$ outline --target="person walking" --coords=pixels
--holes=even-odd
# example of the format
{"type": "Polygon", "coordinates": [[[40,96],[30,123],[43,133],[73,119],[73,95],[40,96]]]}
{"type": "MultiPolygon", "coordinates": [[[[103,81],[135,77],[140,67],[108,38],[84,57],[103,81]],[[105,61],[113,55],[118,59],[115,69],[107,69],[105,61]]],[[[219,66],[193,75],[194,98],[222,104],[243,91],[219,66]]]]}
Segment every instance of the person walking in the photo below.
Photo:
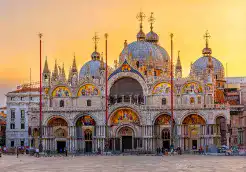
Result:
{"type": "Polygon", "coordinates": [[[36,157],[40,158],[39,157],[39,149],[37,147],[36,152],[36,157]]]}
{"type": "Polygon", "coordinates": [[[66,147],[65,149],[65,153],[66,157],[68,156],[68,152],[66,147]]]}
{"type": "Polygon", "coordinates": [[[17,146],[16,149],[17,159],[19,155],[19,150],[17,146]]]}

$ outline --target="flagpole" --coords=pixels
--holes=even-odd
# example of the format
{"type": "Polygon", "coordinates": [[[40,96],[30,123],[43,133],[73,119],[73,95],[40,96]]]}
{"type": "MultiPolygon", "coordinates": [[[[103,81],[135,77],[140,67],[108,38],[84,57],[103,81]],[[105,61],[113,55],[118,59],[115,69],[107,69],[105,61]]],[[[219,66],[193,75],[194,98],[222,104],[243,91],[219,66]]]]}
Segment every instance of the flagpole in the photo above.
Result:
{"type": "Polygon", "coordinates": [[[42,140],[42,50],[41,52],[42,48],[42,39],[41,41],[43,34],[41,33],[39,33],[40,43],[40,90],[39,88],[40,94],[40,112],[39,127],[39,133],[40,137],[39,144],[39,150],[41,153],[43,149],[42,140]]]}
{"type": "Polygon", "coordinates": [[[171,40],[171,71],[170,73],[171,77],[170,75],[171,79],[170,77],[171,81],[171,135],[172,133],[171,140],[171,145],[174,149],[174,118],[173,114],[174,116],[173,103],[173,35],[174,37],[173,33],[170,34],[171,40]]]}
{"type": "Polygon", "coordinates": [[[105,112],[106,122],[105,120],[106,124],[106,141],[105,146],[108,152],[108,143],[109,145],[108,140],[108,71],[107,56],[107,41],[108,35],[109,34],[105,33],[105,58],[106,64],[105,71],[106,69],[105,74],[105,82],[106,80],[105,85],[105,102],[106,108],[105,112]]]}

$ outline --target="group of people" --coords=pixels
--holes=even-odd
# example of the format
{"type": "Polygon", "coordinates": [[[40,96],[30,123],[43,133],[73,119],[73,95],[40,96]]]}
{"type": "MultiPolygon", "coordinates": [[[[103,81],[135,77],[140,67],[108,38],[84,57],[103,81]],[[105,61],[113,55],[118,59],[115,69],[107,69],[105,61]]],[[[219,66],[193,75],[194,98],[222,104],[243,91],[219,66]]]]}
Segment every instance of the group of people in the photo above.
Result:
{"type": "Polygon", "coordinates": [[[168,152],[172,153],[170,154],[173,155],[175,154],[175,152],[180,155],[182,154],[181,148],[179,147],[178,146],[175,150],[172,146],[170,149],[165,149],[164,147],[160,148],[158,148],[160,147],[156,148],[156,151],[157,155],[163,154],[164,155],[168,155],[168,152]]]}

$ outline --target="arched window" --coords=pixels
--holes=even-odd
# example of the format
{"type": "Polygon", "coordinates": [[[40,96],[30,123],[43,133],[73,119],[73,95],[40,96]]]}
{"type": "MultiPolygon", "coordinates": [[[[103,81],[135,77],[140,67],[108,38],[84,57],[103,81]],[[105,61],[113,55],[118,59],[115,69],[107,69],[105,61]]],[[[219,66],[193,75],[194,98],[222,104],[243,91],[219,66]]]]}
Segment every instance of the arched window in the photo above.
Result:
{"type": "Polygon", "coordinates": [[[64,100],[60,100],[60,107],[64,107],[64,100]]]}
{"type": "Polygon", "coordinates": [[[162,105],[166,105],[167,103],[167,102],[166,98],[162,98],[162,105]]]}
{"type": "Polygon", "coordinates": [[[139,68],[139,61],[137,61],[136,64],[137,68],[139,68]]]}
{"type": "Polygon", "coordinates": [[[87,106],[91,106],[91,100],[87,100],[87,106]]]}
{"type": "Polygon", "coordinates": [[[157,76],[157,74],[155,70],[154,72],[154,76],[157,76]]]}

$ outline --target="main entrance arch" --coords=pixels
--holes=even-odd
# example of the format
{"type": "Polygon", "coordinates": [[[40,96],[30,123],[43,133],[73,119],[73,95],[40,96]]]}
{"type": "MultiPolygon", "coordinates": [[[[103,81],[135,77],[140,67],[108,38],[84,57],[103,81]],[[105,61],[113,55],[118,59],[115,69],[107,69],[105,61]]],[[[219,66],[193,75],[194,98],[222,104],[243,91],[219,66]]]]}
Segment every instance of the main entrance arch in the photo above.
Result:
{"type": "Polygon", "coordinates": [[[134,139],[133,140],[134,136],[134,131],[131,127],[127,126],[123,126],[125,127],[120,128],[118,132],[118,137],[120,137],[121,141],[121,148],[122,152],[126,151],[131,150],[133,149],[134,139]]]}
{"type": "Polygon", "coordinates": [[[90,116],[88,115],[84,115],[80,117],[76,120],[76,129],[77,145],[77,149],[84,152],[92,152],[93,150],[93,135],[95,135],[95,127],[96,123],[94,119],[90,116]]]}
{"type": "Polygon", "coordinates": [[[55,142],[57,152],[60,153],[64,153],[66,146],[67,148],[67,143],[68,131],[68,124],[63,118],[59,117],[54,117],[50,119],[47,124],[48,130],[48,135],[52,136],[53,138],[53,139],[49,141],[54,142],[55,142]]]}
{"type": "Polygon", "coordinates": [[[182,135],[184,146],[184,150],[196,150],[201,146],[203,146],[201,142],[202,136],[205,129],[205,127],[206,123],[203,117],[197,114],[191,114],[187,116],[186,116],[182,122],[182,135]]]}

